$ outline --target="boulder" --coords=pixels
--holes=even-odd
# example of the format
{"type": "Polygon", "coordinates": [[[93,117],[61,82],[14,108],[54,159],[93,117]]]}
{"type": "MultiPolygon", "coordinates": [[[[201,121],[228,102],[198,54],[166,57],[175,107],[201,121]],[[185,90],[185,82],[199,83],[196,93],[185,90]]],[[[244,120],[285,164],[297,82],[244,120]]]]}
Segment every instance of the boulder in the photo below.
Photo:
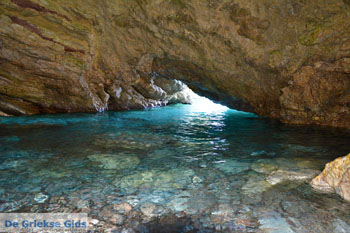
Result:
{"type": "Polygon", "coordinates": [[[331,162],[326,164],[325,168],[322,173],[312,180],[311,185],[313,188],[322,192],[335,192],[347,201],[350,201],[350,154],[346,155],[346,156],[338,158],[331,162]]]}

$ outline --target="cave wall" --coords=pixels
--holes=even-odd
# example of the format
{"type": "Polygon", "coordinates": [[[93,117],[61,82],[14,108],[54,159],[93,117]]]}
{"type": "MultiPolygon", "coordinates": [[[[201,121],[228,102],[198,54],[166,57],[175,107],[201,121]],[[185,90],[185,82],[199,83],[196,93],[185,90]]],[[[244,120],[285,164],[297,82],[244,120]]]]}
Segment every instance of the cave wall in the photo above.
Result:
{"type": "Polygon", "coordinates": [[[320,0],[316,1],[296,0],[129,0],[54,0],[1,0],[0,8],[0,115],[11,115],[63,112],[86,112],[133,109],[166,104],[170,102],[189,102],[182,94],[184,87],[172,79],[181,80],[198,93],[230,107],[280,119],[284,122],[300,124],[316,124],[350,128],[350,2],[343,0],[320,0]]]}

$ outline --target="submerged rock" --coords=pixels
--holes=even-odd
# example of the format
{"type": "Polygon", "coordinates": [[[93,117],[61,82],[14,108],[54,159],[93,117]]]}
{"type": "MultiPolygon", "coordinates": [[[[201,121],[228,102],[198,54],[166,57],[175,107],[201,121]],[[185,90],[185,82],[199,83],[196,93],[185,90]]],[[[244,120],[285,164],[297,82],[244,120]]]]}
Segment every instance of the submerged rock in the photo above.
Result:
{"type": "Polygon", "coordinates": [[[47,201],[49,197],[48,195],[42,193],[38,193],[34,196],[34,200],[38,203],[43,203],[47,201]]]}
{"type": "Polygon", "coordinates": [[[348,232],[350,228],[350,224],[348,224],[340,219],[335,219],[332,223],[332,224],[334,227],[334,233],[346,233],[348,232]]]}
{"type": "Polygon", "coordinates": [[[214,162],[215,164],[215,168],[216,168],[225,173],[232,174],[237,174],[250,169],[250,163],[246,162],[242,162],[235,159],[225,159],[225,160],[214,162]]]}
{"type": "Polygon", "coordinates": [[[107,219],[112,223],[118,225],[122,225],[124,221],[124,217],[121,215],[117,214],[113,214],[111,218],[107,219]]]}
{"type": "Polygon", "coordinates": [[[18,167],[20,167],[28,163],[28,161],[24,159],[16,159],[18,160],[2,161],[1,160],[0,166],[0,170],[15,169],[18,167]]]}
{"type": "Polygon", "coordinates": [[[79,200],[77,203],[77,208],[83,209],[84,208],[89,208],[90,206],[90,202],[87,200],[79,200]]]}
{"type": "Polygon", "coordinates": [[[327,163],[325,168],[322,173],[312,180],[311,186],[317,190],[324,192],[335,192],[339,195],[345,200],[350,201],[350,154],[346,155],[348,156],[341,157],[329,163],[327,163]]]}
{"type": "Polygon", "coordinates": [[[152,169],[154,170],[144,171],[138,172],[132,175],[121,177],[123,178],[118,178],[114,180],[114,185],[118,187],[126,190],[134,188],[145,187],[152,188],[158,190],[168,190],[181,188],[191,183],[192,182],[192,178],[195,174],[193,170],[189,169],[181,168],[175,168],[177,169],[172,169],[168,171],[163,171],[152,169]]]}
{"type": "Polygon", "coordinates": [[[140,206],[140,209],[143,215],[145,215],[147,217],[154,217],[158,216],[162,213],[163,209],[161,206],[158,206],[152,203],[145,203],[140,206]]]}
{"type": "Polygon", "coordinates": [[[174,211],[177,212],[179,212],[187,210],[189,208],[188,203],[188,201],[191,199],[188,197],[176,197],[168,203],[168,207],[174,211]]]}
{"type": "Polygon", "coordinates": [[[251,169],[259,173],[268,174],[278,169],[278,165],[277,164],[272,162],[274,160],[266,160],[262,159],[255,162],[251,165],[251,169]]]}
{"type": "Polygon", "coordinates": [[[306,181],[310,180],[316,176],[319,172],[320,171],[308,169],[299,169],[294,171],[292,170],[288,171],[284,170],[278,170],[271,173],[266,179],[266,181],[272,185],[274,185],[287,181],[306,181]]]}
{"type": "Polygon", "coordinates": [[[95,145],[100,147],[113,149],[128,150],[135,150],[154,149],[158,148],[160,143],[165,143],[169,141],[169,137],[165,136],[160,136],[155,134],[137,133],[119,133],[117,134],[99,135],[94,142],[95,145]]]}
{"type": "Polygon", "coordinates": [[[275,185],[288,181],[293,182],[305,182],[309,181],[316,176],[319,172],[318,170],[310,169],[300,165],[304,165],[304,163],[298,164],[293,160],[289,160],[281,158],[277,159],[260,159],[256,161],[251,165],[251,169],[256,172],[261,174],[257,176],[251,176],[246,183],[241,188],[244,193],[249,195],[256,194],[264,192],[268,189],[275,185]]]}
{"type": "Polygon", "coordinates": [[[100,164],[99,166],[104,169],[111,170],[118,170],[135,168],[140,162],[139,158],[136,156],[132,156],[121,154],[94,154],[96,155],[92,155],[88,156],[89,159],[100,164]]]}
{"type": "Polygon", "coordinates": [[[236,210],[233,209],[231,205],[225,204],[219,204],[211,213],[211,220],[212,220],[214,224],[222,224],[224,223],[233,221],[235,219],[236,213],[235,215],[236,210]]]}
{"type": "Polygon", "coordinates": [[[264,177],[252,177],[242,186],[241,190],[242,188],[243,193],[248,195],[257,194],[264,192],[269,188],[272,187],[272,184],[265,180],[264,177]]]}
{"type": "Polygon", "coordinates": [[[114,204],[114,207],[113,208],[119,213],[120,213],[124,214],[129,212],[132,211],[133,207],[132,209],[132,206],[125,202],[126,203],[122,203],[114,204]]]}
{"type": "Polygon", "coordinates": [[[264,232],[273,233],[282,233],[280,232],[287,233],[293,233],[295,232],[285,219],[276,212],[268,212],[263,214],[265,215],[259,218],[260,227],[258,228],[260,229],[264,232]]]}
{"type": "Polygon", "coordinates": [[[65,177],[70,176],[71,172],[71,171],[64,168],[53,168],[49,169],[45,168],[40,168],[39,170],[37,169],[33,171],[34,172],[30,174],[30,176],[35,177],[39,178],[37,179],[44,178],[56,178],[56,179],[65,177]]]}

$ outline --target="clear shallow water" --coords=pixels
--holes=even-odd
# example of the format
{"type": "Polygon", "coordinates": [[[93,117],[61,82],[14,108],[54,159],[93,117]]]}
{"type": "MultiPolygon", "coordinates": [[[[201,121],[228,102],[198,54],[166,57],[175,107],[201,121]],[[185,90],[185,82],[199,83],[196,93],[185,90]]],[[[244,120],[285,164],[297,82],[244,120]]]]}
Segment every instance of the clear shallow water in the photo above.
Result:
{"type": "Polygon", "coordinates": [[[350,132],[324,128],[288,126],[250,114],[216,107],[208,103],[203,106],[178,105],[141,111],[111,112],[100,114],[73,114],[4,118],[0,118],[0,212],[86,212],[99,222],[95,227],[101,229],[116,229],[116,232],[128,229],[133,232],[315,232],[350,232],[350,204],[343,201],[335,195],[327,195],[314,192],[308,184],[309,179],[323,169],[325,163],[350,152],[350,132]]]}

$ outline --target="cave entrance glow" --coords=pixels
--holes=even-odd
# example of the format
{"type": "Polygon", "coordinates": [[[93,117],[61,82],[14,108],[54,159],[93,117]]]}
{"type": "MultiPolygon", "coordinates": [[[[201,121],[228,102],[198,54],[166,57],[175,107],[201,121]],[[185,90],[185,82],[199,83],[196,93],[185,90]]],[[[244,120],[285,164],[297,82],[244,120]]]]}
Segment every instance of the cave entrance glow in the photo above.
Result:
{"type": "Polygon", "coordinates": [[[220,104],[215,103],[209,99],[205,97],[200,96],[193,92],[191,94],[192,102],[191,109],[192,111],[205,112],[211,113],[214,112],[224,112],[228,110],[229,108],[220,104]]]}

